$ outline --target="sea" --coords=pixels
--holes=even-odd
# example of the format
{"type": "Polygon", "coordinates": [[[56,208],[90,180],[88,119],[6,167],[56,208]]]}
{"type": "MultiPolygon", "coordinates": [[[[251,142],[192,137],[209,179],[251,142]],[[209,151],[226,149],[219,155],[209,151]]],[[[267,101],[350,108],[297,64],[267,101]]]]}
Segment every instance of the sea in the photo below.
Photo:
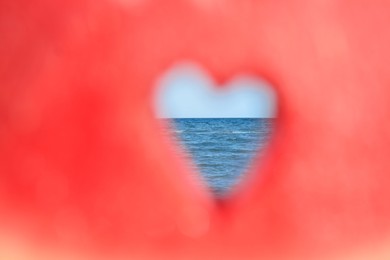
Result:
{"type": "Polygon", "coordinates": [[[195,167],[216,197],[222,198],[228,195],[230,191],[248,169],[255,155],[259,153],[261,157],[270,139],[274,124],[275,119],[267,118],[173,118],[168,120],[168,127],[167,131],[179,144],[186,151],[186,155],[192,158],[195,167]]]}

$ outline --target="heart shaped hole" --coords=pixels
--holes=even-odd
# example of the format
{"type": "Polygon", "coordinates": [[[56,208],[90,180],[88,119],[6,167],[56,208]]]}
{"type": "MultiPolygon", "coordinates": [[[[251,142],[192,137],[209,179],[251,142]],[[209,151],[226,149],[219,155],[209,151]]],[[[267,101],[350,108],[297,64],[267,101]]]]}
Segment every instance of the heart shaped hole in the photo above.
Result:
{"type": "Polygon", "coordinates": [[[256,78],[242,75],[233,79],[224,86],[217,86],[203,69],[193,64],[187,63],[175,66],[159,79],[155,104],[157,118],[164,121],[166,135],[172,136],[186,153],[184,155],[192,158],[195,167],[217,198],[224,198],[249,170],[254,158],[260,161],[270,140],[274,126],[276,113],[276,94],[270,85],[263,80],[256,78]]]}

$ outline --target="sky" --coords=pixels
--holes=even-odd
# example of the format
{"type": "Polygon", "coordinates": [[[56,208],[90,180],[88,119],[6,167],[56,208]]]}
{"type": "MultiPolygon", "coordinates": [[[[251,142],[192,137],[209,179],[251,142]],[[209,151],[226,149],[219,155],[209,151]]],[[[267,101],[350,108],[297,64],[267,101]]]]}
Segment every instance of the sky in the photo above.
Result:
{"type": "Polygon", "coordinates": [[[265,81],[249,76],[241,76],[234,78],[222,88],[217,88],[213,81],[209,76],[201,67],[188,63],[184,63],[174,67],[159,79],[157,83],[158,87],[155,103],[157,117],[164,118],[264,118],[275,117],[276,113],[276,96],[274,92],[265,81]]]}

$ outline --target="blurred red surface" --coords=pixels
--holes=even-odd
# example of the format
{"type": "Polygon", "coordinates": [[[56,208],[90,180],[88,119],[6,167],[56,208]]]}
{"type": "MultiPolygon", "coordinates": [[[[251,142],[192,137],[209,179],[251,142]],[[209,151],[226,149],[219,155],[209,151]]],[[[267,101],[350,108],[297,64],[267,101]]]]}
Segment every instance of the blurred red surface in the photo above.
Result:
{"type": "Polygon", "coordinates": [[[305,1],[237,0],[233,1],[169,0],[53,1],[1,0],[0,7],[0,233],[4,241],[12,234],[39,247],[69,251],[86,250],[101,256],[121,255],[143,259],[239,259],[305,256],[315,258],[370,248],[388,242],[390,233],[390,88],[390,50],[390,1],[305,1]],[[157,80],[171,65],[183,60],[190,60],[202,65],[220,84],[241,72],[264,77],[274,85],[279,96],[279,114],[274,138],[262,167],[255,166],[247,179],[227,201],[218,202],[195,180],[186,162],[181,161],[174,147],[161,135],[160,126],[151,106],[157,80]]]}

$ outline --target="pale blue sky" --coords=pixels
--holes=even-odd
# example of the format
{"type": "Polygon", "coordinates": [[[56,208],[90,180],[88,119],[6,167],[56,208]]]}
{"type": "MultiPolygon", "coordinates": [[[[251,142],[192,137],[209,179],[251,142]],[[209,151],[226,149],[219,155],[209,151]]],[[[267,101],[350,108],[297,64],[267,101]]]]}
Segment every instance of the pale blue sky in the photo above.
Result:
{"type": "Polygon", "coordinates": [[[236,117],[240,118],[247,117],[275,117],[276,111],[275,93],[265,82],[253,77],[245,76],[234,78],[223,88],[216,88],[214,83],[210,77],[201,68],[187,63],[176,66],[163,76],[157,83],[159,85],[155,102],[157,116],[165,118],[223,118],[236,117]]]}

